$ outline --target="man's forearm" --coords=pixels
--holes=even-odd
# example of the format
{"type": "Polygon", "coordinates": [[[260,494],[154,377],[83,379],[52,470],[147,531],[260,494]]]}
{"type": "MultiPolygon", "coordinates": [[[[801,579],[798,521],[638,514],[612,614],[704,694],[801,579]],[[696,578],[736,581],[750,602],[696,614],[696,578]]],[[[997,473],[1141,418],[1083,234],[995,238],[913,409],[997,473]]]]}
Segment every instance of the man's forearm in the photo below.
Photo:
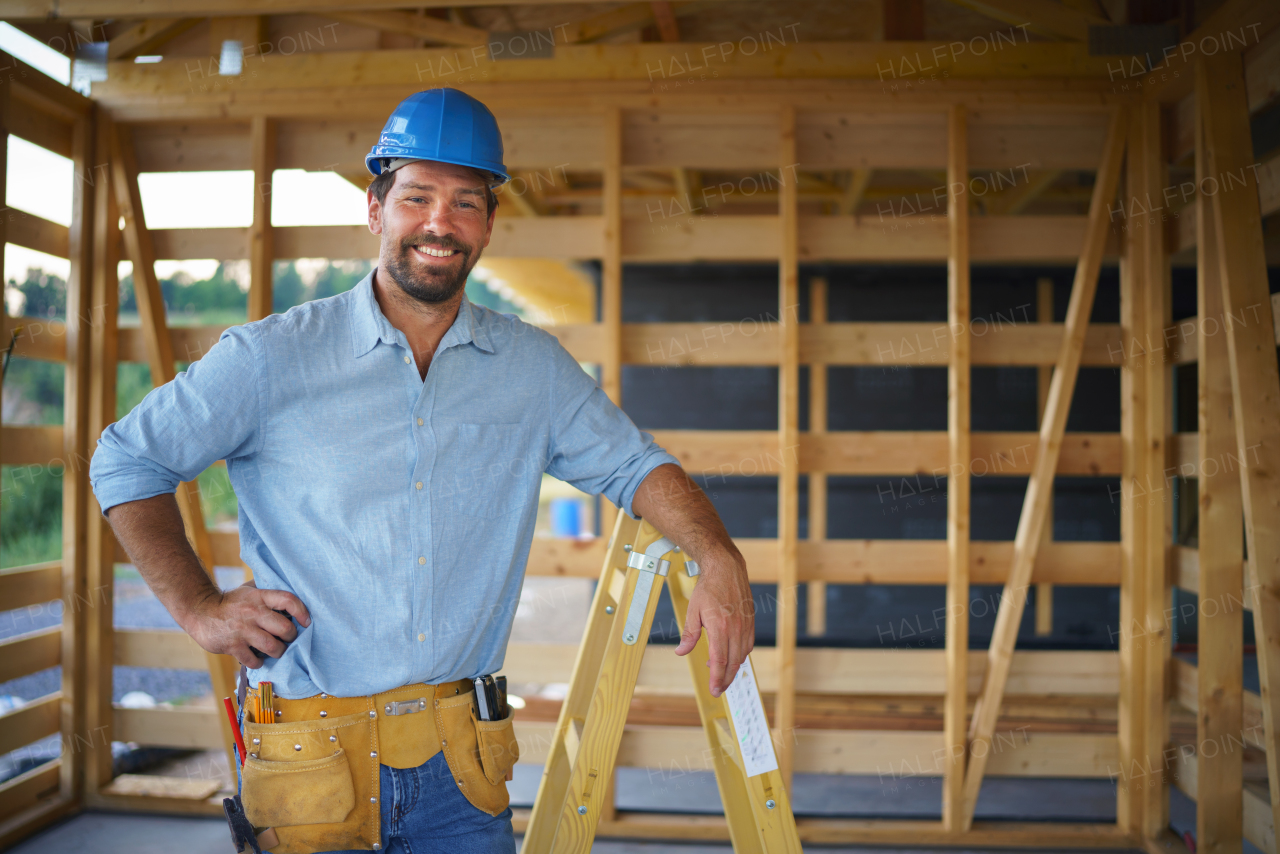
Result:
{"type": "Polygon", "coordinates": [[[664,464],[652,470],[636,491],[631,505],[635,515],[645,519],[686,552],[690,558],[712,570],[718,569],[727,559],[745,570],[745,561],[730,537],[715,509],[703,491],[692,481],[681,467],[673,464],[664,464]]]}
{"type": "Polygon", "coordinates": [[[108,510],[108,520],[117,538],[152,591],[184,630],[191,631],[186,624],[187,618],[199,604],[219,593],[188,541],[180,512],[174,495],[168,493],[117,505],[108,510]]]}

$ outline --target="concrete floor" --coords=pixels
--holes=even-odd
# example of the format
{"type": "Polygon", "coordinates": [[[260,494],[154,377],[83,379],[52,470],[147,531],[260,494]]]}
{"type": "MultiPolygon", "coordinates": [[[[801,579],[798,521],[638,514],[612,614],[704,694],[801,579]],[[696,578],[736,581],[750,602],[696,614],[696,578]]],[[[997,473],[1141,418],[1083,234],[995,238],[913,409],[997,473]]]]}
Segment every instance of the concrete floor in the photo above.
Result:
{"type": "MultiPolygon", "coordinates": [[[[185,854],[231,854],[232,850],[225,822],[213,819],[89,812],[78,815],[43,832],[11,849],[10,854],[169,854],[177,850],[185,854]]],[[[731,850],[728,845],[694,844],[600,840],[595,843],[592,850],[601,854],[656,854],[661,851],[676,854],[719,854],[731,850]]],[[[931,854],[935,849],[821,848],[831,854],[931,854]]],[[[946,854],[983,854],[975,849],[945,849],[946,854]]],[[[1054,854],[1039,849],[1035,854],[1054,854]]],[[[1018,854],[1007,850],[1001,854],[1018,854]]]]}
{"type": "MultiPolygon", "coordinates": [[[[14,854],[167,854],[178,849],[184,854],[228,854],[231,850],[226,824],[216,819],[85,812],[51,828],[11,849],[14,854]]],[[[935,818],[940,812],[940,779],[920,778],[885,781],[867,777],[836,777],[801,774],[795,779],[794,802],[800,815],[901,818],[935,818]]],[[[1107,781],[1006,779],[994,778],[986,782],[979,803],[978,818],[991,820],[1114,821],[1115,791],[1107,781]]],[[[715,813],[721,809],[713,775],[701,772],[676,775],[639,769],[620,769],[617,789],[618,805],[625,809],[664,810],[715,813]]],[[[601,840],[592,849],[603,854],[654,854],[667,851],[682,854],[729,851],[729,845],[601,840]]],[[[530,806],[542,769],[519,765],[510,789],[514,806],[530,806]]],[[[870,853],[887,849],[824,847],[823,851],[870,853]]],[[[1184,824],[1189,819],[1186,811],[1174,810],[1184,824]]],[[[1194,804],[1190,804],[1189,824],[1194,829],[1194,804]]],[[[891,849],[899,854],[913,854],[903,849],[891,849]]]]}

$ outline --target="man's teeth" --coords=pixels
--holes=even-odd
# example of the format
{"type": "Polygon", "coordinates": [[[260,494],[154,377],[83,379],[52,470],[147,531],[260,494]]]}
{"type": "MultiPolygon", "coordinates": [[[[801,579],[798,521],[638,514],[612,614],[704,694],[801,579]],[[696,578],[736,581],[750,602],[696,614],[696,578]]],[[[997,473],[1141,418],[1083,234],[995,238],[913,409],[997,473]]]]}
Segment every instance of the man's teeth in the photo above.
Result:
{"type": "Polygon", "coordinates": [[[447,249],[438,249],[427,246],[418,246],[417,249],[422,252],[437,257],[448,257],[456,253],[457,250],[447,249]]]}

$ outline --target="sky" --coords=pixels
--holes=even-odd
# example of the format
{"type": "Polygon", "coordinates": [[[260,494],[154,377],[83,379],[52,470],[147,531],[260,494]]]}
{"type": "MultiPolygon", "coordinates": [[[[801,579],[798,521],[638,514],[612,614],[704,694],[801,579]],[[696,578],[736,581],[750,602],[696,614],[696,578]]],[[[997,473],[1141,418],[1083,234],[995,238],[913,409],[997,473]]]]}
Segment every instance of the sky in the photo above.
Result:
{"type": "MultiPolygon", "coordinates": [[[[245,227],[252,223],[253,184],[252,171],[239,171],[139,174],[145,224],[151,229],[245,227]]],[[[271,219],[274,226],[329,225],[358,225],[366,223],[365,193],[334,173],[278,169],[273,176],[271,219]]],[[[64,225],[70,225],[73,176],[72,161],[11,134],[8,152],[6,206],[14,211],[30,213],[64,225]]],[[[0,48],[66,84],[72,72],[67,58],[6,23],[0,22],[0,48]]],[[[35,266],[65,278],[69,272],[69,261],[9,244],[5,245],[4,280],[24,280],[27,268],[35,266]]],[[[217,259],[157,262],[157,273],[162,279],[184,270],[195,279],[207,278],[217,268],[217,259]]],[[[129,262],[122,262],[122,276],[132,268],[129,262]]]]}

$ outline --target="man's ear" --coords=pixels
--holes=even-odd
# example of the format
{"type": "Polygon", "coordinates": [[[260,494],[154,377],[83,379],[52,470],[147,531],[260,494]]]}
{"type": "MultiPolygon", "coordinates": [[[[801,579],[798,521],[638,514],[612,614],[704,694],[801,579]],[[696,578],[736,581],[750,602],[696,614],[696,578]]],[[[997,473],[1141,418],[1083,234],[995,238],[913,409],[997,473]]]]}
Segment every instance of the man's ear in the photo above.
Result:
{"type": "Polygon", "coordinates": [[[372,190],[366,190],[368,210],[368,226],[371,233],[377,235],[382,234],[382,206],[375,197],[372,190]]]}

